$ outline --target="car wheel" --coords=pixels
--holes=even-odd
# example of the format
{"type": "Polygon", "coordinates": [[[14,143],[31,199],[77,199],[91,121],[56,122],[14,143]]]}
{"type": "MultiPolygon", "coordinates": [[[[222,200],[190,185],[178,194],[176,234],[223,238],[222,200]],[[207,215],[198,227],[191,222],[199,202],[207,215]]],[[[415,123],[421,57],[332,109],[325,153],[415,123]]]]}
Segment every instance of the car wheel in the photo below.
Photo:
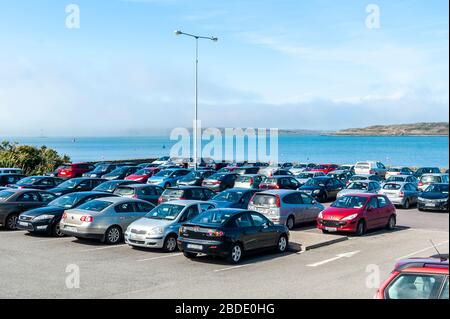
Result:
{"type": "Polygon", "coordinates": [[[404,204],[403,207],[405,209],[409,209],[410,208],[410,204],[409,199],[407,199],[404,204]]]}
{"type": "Polygon", "coordinates": [[[174,252],[177,248],[177,238],[174,234],[167,236],[164,242],[164,250],[167,252],[174,252]]]}
{"type": "Polygon", "coordinates": [[[186,258],[191,259],[192,259],[196,258],[198,254],[197,253],[185,252],[184,250],[183,254],[186,258]]]}
{"type": "Polygon", "coordinates": [[[240,262],[242,258],[243,250],[240,244],[234,243],[236,244],[232,244],[228,257],[228,262],[233,263],[231,264],[236,264],[240,262]]]}
{"type": "Polygon", "coordinates": [[[288,240],[286,236],[287,235],[283,235],[279,238],[277,246],[277,250],[279,253],[283,253],[287,250],[288,246],[288,240]]]}
{"type": "Polygon", "coordinates": [[[52,235],[56,237],[63,237],[66,235],[61,232],[60,224],[58,221],[52,228],[52,235]]]}
{"type": "Polygon", "coordinates": [[[5,222],[6,229],[9,230],[15,230],[17,229],[17,225],[16,224],[18,219],[18,215],[16,214],[12,214],[8,216],[5,222]]]}
{"type": "Polygon", "coordinates": [[[295,224],[295,220],[293,216],[291,216],[287,219],[286,224],[287,228],[290,230],[292,230],[294,228],[295,224]]]}
{"type": "Polygon", "coordinates": [[[324,229],[322,229],[322,233],[325,234],[329,234],[329,231],[328,231],[324,229]]]}
{"type": "Polygon", "coordinates": [[[121,229],[117,226],[111,226],[105,233],[105,243],[109,245],[113,245],[116,244],[120,241],[122,237],[122,233],[121,229]]]}
{"type": "Polygon", "coordinates": [[[395,229],[396,223],[396,219],[394,215],[390,216],[390,217],[386,228],[391,231],[395,229]]]}
{"type": "Polygon", "coordinates": [[[419,211],[424,212],[425,210],[423,208],[419,207],[418,208],[419,211]]]}
{"type": "Polygon", "coordinates": [[[364,221],[360,221],[357,226],[356,235],[359,236],[363,236],[365,234],[366,230],[366,226],[364,221]]]}

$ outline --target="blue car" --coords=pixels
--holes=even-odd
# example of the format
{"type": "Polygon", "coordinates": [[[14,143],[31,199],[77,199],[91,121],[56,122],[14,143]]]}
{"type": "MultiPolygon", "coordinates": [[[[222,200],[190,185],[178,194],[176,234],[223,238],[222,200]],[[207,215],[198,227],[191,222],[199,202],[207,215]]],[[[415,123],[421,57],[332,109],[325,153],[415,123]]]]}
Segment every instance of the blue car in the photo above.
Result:
{"type": "Polygon", "coordinates": [[[221,192],[214,197],[208,201],[215,203],[218,208],[234,208],[247,209],[250,200],[256,192],[260,192],[262,190],[254,189],[236,188],[232,188],[221,192]]]}
{"type": "Polygon", "coordinates": [[[147,184],[156,185],[161,187],[166,188],[177,185],[178,180],[182,179],[183,177],[191,172],[191,170],[179,168],[173,168],[169,169],[166,169],[159,172],[150,178],[148,179],[147,184]]]}

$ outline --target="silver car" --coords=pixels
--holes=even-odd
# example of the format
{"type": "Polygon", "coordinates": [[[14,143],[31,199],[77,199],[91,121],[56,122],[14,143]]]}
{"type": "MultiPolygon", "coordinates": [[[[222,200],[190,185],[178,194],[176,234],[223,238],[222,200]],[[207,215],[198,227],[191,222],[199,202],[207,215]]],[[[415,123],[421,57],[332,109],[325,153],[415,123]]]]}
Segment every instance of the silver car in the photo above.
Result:
{"type": "Polygon", "coordinates": [[[243,175],[239,175],[235,181],[234,188],[248,188],[246,189],[254,188],[258,188],[260,183],[266,178],[265,176],[257,174],[247,174],[243,175]]]}
{"type": "Polygon", "coordinates": [[[346,188],[342,190],[337,194],[337,198],[339,198],[345,195],[350,194],[372,193],[376,194],[381,188],[381,184],[375,181],[362,180],[360,181],[354,181],[349,184],[346,188]]]}
{"type": "Polygon", "coordinates": [[[302,192],[294,190],[273,190],[256,193],[253,197],[248,206],[248,209],[259,212],[275,223],[285,225],[291,230],[296,224],[315,221],[318,215],[325,207],[319,203],[312,197],[302,192]]]}
{"type": "Polygon", "coordinates": [[[300,174],[295,175],[296,180],[302,185],[306,184],[307,181],[312,178],[317,177],[323,176],[327,175],[323,172],[310,172],[307,171],[303,172],[298,173],[300,174]]]}
{"type": "Polygon", "coordinates": [[[418,186],[418,178],[413,175],[393,175],[395,176],[391,176],[387,179],[385,183],[392,182],[408,182],[418,186]]]}
{"type": "Polygon", "coordinates": [[[447,174],[439,174],[433,173],[435,174],[425,174],[420,177],[418,185],[419,189],[423,191],[431,184],[436,183],[449,183],[449,175],[447,174]]]}
{"type": "Polygon", "coordinates": [[[394,205],[403,207],[405,209],[409,209],[412,204],[417,204],[418,199],[420,192],[416,185],[406,182],[389,182],[385,183],[379,193],[388,197],[389,199],[394,205]]]}
{"type": "Polygon", "coordinates": [[[161,204],[155,208],[143,217],[130,224],[126,230],[125,235],[125,242],[131,246],[150,248],[161,248],[168,252],[176,251],[177,245],[178,231],[181,224],[189,221],[200,213],[210,209],[216,208],[215,204],[210,202],[189,200],[177,200],[161,204]]]}
{"type": "Polygon", "coordinates": [[[123,231],[134,221],[144,216],[156,206],[146,201],[122,197],[106,197],[99,199],[93,200],[81,205],[75,209],[67,210],[64,214],[60,223],[60,229],[63,234],[75,237],[79,239],[83,238],[98,239],[108,244],[116,244],[120,242],[123,237],[123,231]]]}

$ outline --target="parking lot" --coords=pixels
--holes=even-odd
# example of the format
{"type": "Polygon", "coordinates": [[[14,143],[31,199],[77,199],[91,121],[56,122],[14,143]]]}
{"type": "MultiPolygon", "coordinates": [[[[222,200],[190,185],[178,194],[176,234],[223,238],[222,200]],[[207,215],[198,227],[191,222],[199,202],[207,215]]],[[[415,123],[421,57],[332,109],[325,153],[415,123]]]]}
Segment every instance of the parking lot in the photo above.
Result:
{"type": "MultiPolygon", "coordinates": [[[[224,260],[205,257],[189,260],[178,252],[169,254],[153,250],[134,249],[126,245],[107,246],[94,241],[79,241],[71,237],[57,238],[30,235],[22,231],[9,232],[0,230],[0,298],[371,298],[376,290],[375,286],[387,276],[398,259],[413,256],[429,256],[436,253],[430,242],[434,242],[442,253],[449,253],[449,213],[420,212],[415,209],[398,210],[398,228],[390,233],[384,230],[370,232],[363,237],[349,236],[348,240],[304,252],[295,248],[282,255],[270,252],[262,255],[249,256],[236,266],[227,264],[224,260]],[[79,268],[79,289],[73,283],[79,268]]],[[[305,225],[292,231],[292,238],[306,238],[319,235],[313,225],[305,225]]],[[[336,234],[336,238],[346,235],[336,234]]]]}

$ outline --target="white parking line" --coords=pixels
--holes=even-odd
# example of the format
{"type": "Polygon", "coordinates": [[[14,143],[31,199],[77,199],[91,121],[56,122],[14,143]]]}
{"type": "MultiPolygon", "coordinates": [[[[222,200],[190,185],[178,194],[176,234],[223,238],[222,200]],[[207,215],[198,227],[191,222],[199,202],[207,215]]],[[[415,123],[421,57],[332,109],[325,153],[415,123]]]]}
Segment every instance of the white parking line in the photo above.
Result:
{"type": "Polygon", "coordinates": [[[166,258],[175,257],[182,255],[182,253],[177,253],[175,254],[167,255],[155,257],[142,259],[136,260],[139,262],[155,260],[166,258]]]}
{"type": "Polygon", "coordinates": [[[311,267],[315,267],[323,265],[328,263],[334,261],[344,258],[350,258],[359,253],[361,251],[355,251],[351,252],[339,254],[332,258],[328,259],[312,264],[309,264],[305,266],[311,267]]]}
{"type": "Polygon", "coordinates": [[[120,244],[118,245],[104,246],[100,247],[92,248],[84,250],[79,251],[82,252],[88,252],[102,250],[110,249],[115,248],[120,248],[125,246],[129,246],[126,244],[120,244]]]}
{"type": "Polygon", "coordinates": [[[232,270],[245,267],[250,266],[250,264],[245,264],[247,265],[242,265],[230,267],[225,268],[221,269],[214,270],[214,272],[221,272],[225,271],[232,270]]]}
{"type": "Polygon", "coordinates": [[[433,248],[438,247],[443,245],[450,242],[449,241],[449,240],[436,244],[435,246],[430,246],[426,248],[416,251],[407,255],[405,255],[396,259],[397,260],[405,259],[406,258],[411,257],[420,253],[430,250],[435,249],[433,248]]]}
{"type": "Polygon", "coordinates": [[[6,231],[0,232],[0,235],[7,235],[22,234],[26,233],[28,231],[23,230],[25,231],[6,231]]]}

